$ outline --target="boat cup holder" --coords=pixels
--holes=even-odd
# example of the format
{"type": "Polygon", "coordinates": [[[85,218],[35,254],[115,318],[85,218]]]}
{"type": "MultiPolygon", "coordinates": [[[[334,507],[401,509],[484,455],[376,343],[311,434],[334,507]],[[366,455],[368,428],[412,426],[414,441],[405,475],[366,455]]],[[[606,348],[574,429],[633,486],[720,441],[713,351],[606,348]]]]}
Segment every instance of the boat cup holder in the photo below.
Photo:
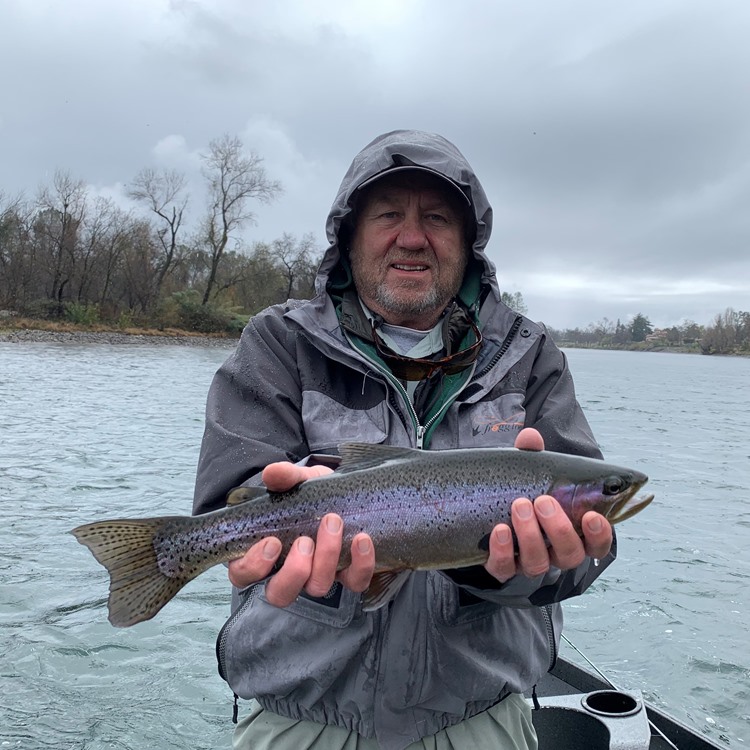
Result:
{"type": "Polygon", "coordinates": [[[649,750],[651,734],[645,705],[640,694],[613,690],[600,690],[584,694],[576,693],[542,698],[539,707],[532,711],[532,719],[537,733],[539,750],[631,750],[649,750]]]}
{"type": "Polygon", "coordinates": [[[642,702],[634,696],[630,694],[614,690],[602,690],[589,693],[582,697],[581,704],[588,711],[599,716],[612,717],[623,717],[637,714],[642,708],[642,702]]]}

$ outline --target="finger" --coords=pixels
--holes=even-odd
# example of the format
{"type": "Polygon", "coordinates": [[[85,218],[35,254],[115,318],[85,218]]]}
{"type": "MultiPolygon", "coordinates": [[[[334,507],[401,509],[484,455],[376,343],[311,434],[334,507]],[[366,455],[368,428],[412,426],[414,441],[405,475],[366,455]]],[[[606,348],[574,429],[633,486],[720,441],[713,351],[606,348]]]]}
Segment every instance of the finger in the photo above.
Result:
{"type": "Polygon", "coordinates": [[[305,586],[305,590],[311,597],[322,597],[329,591],[334,582],[341,553],[343,530],[343,522],[339,515],[331,513],[323,517],[319,526],[317,534],[311,574],[305,586]]]}
{"type": "Polygon", "coordinates": [[[540,451],[544,450],[544,440],[540,433],[535,428],[524,428],[519,433],[516,438],[514,445],[515,448],[523,450],[540,451]]]}
{"type": "Polygon", "coordinates": [[[262,472],[262,480],[268,489],[273,492],[283,492],[288,490],[308,479],[325,475],[332,472],[331,468],[320,465],[309,467],[298,466],[289,462],[277,462],[268,465],[262,472]]]}
{"type": "Polygon", "coordinates": [[[279,607],[285,607],[292,603],[298,596],[311,574],[314,549],[315,545],[310,537],[302,536],[297,539],[292,546],[280,570],[267,582],[265,594],[268,602],[279,607]]]}
{"type": "Polygon", "coordinates": [[[613,532],[611,524],[600,514],[593,511],[589,511],[582,517],[582,528],[584,536],[586,554],[590,557],[600,559],[609,554],[613,540],[613,532]]]}
{"type": "Polygon", "coordinates": [[[505,524],[499,524],[494,528],[489,540],[489,557],[484,567],[492,576],[502,583],[516,575],[517,569],[512,532],[509,526],[505,524]]]}
{"type": "Polygon", "coordinates": [[[548,495],[543,495],[534,500],[534,509],[536,517],[549,543],[548,555],[552,564],[562,570],[570,570],[581,564],[586,556],[583,541],[576,532],[569,518],[564,512],[556,499],[548,495]]]}
{"type": "Polygon", "coordinates": [[[249,549],[244,556],[229,563],[228,572],[230,582],[237,588],[244,588],[268,576],[271,572],[282,550],[282,543],[276,537],[268,537],[258,542],[249,549]]]}
{"type": "Polygon", "coordinates": [[[355,592],[365,591],[369,587],[375,568],[375,550],[371,539],[366,533],[359,533],[353,538],[351,546],[351,564],[346,568],[340,571],[337,578],[345,587],[355,592]]]}
{"type": "Polygon", "coordinates": [[[530,578],[545,574],[549,569],[550,562],[547,547],[534,511],[534,506],[528,498],[519,498],[513,502],[511,513],[513,529],[518,541],[518,566],[523,574],[530,578]]]}

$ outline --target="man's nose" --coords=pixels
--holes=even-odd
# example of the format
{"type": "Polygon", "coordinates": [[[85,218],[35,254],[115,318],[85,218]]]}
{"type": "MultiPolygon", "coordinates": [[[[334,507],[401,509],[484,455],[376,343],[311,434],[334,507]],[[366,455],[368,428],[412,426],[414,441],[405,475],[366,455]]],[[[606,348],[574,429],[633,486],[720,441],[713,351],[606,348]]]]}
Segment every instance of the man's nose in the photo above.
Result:
{"type": "Polygon", "coordinates": [[[420,217],[415,214],[407,213],[402,224],[398,237],[398,244],[402,247],[409,249],[422,249],[427,247],[428,243],[426,234],[420,217]]]}

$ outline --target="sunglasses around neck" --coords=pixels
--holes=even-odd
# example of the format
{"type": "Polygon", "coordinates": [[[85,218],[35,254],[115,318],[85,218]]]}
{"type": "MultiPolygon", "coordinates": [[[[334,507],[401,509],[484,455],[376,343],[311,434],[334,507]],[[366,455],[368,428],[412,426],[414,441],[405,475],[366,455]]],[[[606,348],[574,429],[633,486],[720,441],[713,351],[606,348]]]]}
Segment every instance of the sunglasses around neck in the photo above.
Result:
{"type": "Polygon", "coordinates": [[[447,356],[435,359],[425,358],[411,358],[398,354],[388,347],[378,334],[376,324],[372,322],[372,337],[378,354],[394,375],[401,380],[412,381],[420,381],[428,378],[436,372],[441,371],[447,375],[455,374],[468,367],[477,359],[482,343],[482,333],[472,319],[470,323],[476,341],[467,347],[447,356]]]}

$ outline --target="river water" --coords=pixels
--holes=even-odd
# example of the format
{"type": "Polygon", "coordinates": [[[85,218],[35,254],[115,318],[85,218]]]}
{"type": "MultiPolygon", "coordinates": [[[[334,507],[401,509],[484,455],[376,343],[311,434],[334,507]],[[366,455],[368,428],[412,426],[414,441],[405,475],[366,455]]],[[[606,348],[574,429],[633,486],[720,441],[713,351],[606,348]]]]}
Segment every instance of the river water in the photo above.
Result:
{"type": "MultiPolygon", "coordinates": [[[[106,620],[107,574],[68,532],[77,524],[105,518],[189,513],[206,394],[211,377],[230,350],[204,347],[0,343],[0,747],[84,750],[200,749],[230,748],[232,699],[215,669],[214,638],[228,613],[229,597],[224,568],[216,567],[193,582],[156,618],[131,629],[114,629],[106,620]]],[[[620,687],[642,690],[648,699],[730,748],[745,748],[750,737],[750,645],[747,622],[750,611],[750,359],[603,351],[568,350],[580,400],[608,459],[645,470],[657,500],[643,513],[619,527],[620,558],[585,595],[566,603],[566,636],[620,687]]],[[[564,653],[580,663],[580,655],[565,645],[564,653]]]]}

